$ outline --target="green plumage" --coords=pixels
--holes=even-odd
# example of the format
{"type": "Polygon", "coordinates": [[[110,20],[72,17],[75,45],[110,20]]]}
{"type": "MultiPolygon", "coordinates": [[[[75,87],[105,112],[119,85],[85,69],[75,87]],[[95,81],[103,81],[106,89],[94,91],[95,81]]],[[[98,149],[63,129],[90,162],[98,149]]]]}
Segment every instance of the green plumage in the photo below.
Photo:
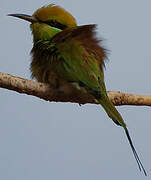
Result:
{"type": "Polygon", "coordinates": [[[102,106],[110,118],[118,125],[122,126],[124,129],[131,147],[136,160],[140,170],[142,169],[146,176],[146,172],[139,158],[133,145],[126,125],[121,116],[112,103],[108,98],[104,81],[104,75],[103,71],[104,67],[104,61],[106,57],[106,53],[105,49],[101,46],[101,41],[96,39],[95,32],[95,25],[91,25],[77,26],[75,20],[72,15],[67,12],[63,9],[58,6],[51,5],[38,9],[31,17],[26,15],[19,14],[10,14],[13,16],[21,18],[26,20],[32,22],[31,26],[30,26],[33,34],[34,44],[32,51],[31,50],[32,58],[31,67],[32,77],[36,79],[41,82],[48,83],[58,88],[59,82],[64,81],[68,83],[76,82],[87,90],[90,94],[94,96],[102,106]]]}
{"type": "MultiPolygon", "coordinates": [[[[98,44],[102,41],[97,40],[95,36],[95,25],[85,25],[60,31],[55,30],[57,33],[52,38],[52,34],[50,31],[50,36],[51,37],[47,36],[47,40],[43,39],[42,37],[34,42],[34,46],[32,50],[32,54],[33,58],[31,65],[32,77],[36,78],[39,82],[52,83],[54,77],[57,82],[64,80],[68,82],[76,82],[85,86],[88,91],[97,99],[106,111],[108,115],[112,118],[115,123],[122,126],[126,129],[126,126],[122,118],[111,102],[110,102],[106,92],[104,81],[104,75],[103,71],[104,65],[104,60],[106,57],[106,53],[104,49],[98,44]]],[[[47,35],[49,34],[49,26],[46,33],[46,28],[40,30],[47,35]]],[[[34,33],[35,25],[30,25],[34,33]]]]}
{"type": "Polygon", "coordinates": [[[99,80],[104,81],[103,72],[105,53],[104,49],[100,47],[97,43],[98,41],[94,39],[93,34],[94,25],[85,25],[87,26],[82,26],[71,29],[63,30],[65,31],[60,32],[50,40],[39,40],[34,42],[34,46],[32,50],[33,58],[31,66],[31,70],[34,77],[43,82],[48,82],[48,77],[44,77],[45,73],[42,68],[44,64],[45,71],[54,72],[58,78],[58,80],[63,79],[67,81],[74,81],[83,83],[91,89],[95,91],[101,91],[99,80]],[[41,73],[41,79],[37,78],[37,74],[41,73]],[[36,72],[38,68],[40,72],[36,72]],[[36,69],[35,67],[36,64],[36,69]]]}

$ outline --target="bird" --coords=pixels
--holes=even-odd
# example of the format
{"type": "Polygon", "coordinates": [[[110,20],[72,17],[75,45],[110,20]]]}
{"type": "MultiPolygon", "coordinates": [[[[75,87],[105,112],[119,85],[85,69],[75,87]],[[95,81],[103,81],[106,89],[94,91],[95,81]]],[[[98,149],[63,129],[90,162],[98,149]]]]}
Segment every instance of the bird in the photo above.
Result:
{"type": "Polygon", "coordinates": [[[31,23],[30,26],[32,32],[33,38],[33,47],[31,51],[32,59],[30,69],[32,78],[34,78],[39,82],[47,83],[58,89],[59,82],[63,81],[67,83],[76,83],[83,88],[96,99],[116,125],[123,127],[134,156],[138,165],[139,170],[144,172],[145,177],[147,175],[146,171],[138,155],[134,146],[128,130],[127,126],[122,117],[108,97],[104,80],[104,75],[105,61],[107,58],[107,50],[103,47],[102,40],[97,38],[96,33],[96,24],[82,25],[78,26],[75,18],[67,11],[63,8],[57,5],[53,4],[49,4],[38,9],[32,15],[20,14],[8,14],[8,16],[11,16],[25,20],[31,23]]]}

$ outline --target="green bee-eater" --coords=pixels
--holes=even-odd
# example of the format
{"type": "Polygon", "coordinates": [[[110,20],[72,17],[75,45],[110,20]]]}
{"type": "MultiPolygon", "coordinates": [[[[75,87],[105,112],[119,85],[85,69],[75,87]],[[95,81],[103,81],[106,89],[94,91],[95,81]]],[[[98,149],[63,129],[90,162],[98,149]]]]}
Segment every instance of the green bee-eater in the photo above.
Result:
{"type": "Polygon", "coordinates": [[[104,81],[104,75],[103,71],[104,67],[104,62],[106,57],[106,53],[105,49],[101,46],[101,41],[96,39],[95,32],[95,25],[89,25],[77,26],[76,20],[72,15],[62,8],[53,4],[48,5],[39,9],[31,16],[23,14],[9,14],[9,16],[13,16],[31,22],[30,27],[33,35],[33,39],[34,43],[32,51],[32,60],[30,70],[31,68],[32,77],[37,79],[40,82],[48,83],[57,87],[62,80],[69,83],[77,83],[88,91],[102,106],[110,118],[118,125],[122,126],[124,129],[127,137],[140,170],[142,169],[146,176],[146,172],[138,156],[134,147],[131,139],[126,125],[123,119],[112,103],[108,98],[104,81]]]}

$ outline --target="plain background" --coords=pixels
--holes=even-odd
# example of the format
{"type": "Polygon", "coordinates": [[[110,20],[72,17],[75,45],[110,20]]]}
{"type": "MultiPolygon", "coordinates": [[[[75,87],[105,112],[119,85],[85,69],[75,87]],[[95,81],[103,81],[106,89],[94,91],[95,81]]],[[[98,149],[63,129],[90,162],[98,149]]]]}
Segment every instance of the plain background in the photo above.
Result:
{"type": "MultiPolygon", "coordinates": [[[[81,107],[77,104],[65,103],[52,103],[41,100],[35,97],[25,95],[3,89],[0,89],[0,179],[5,180],[40,180],[44,179],[65,180],[94,180],[107,179],[125,180],[129,179],[146,180],[151,178],[151,111],[150,107],[123,106],[118,108],[129,128],[133,140],[139,155],[145,167],[148,174],[147,178],[140,173],[122,128],[116,126],[107,116],[99,105],[85,105],[81,107]]],[[[71,0],[58,0],[54,1],[32,0],[0,0],[0,71],[25,78],[30,79],[30,73],[29,68],[31,60],[30,53],[32,46],[32,38],[28,22],[6,16],[9,13],[24,13],[30,15],[39,7],[52,3],[60,5],[73,14],[77,20],[78,24],[98,24],[98,37],[103,36],[105,47],[110,50],[109,59],[106,65],[105,77],[107,89],[131,93],[151,95],[151,91],[151,34],[151,23],[150,19],[151,15],[151,0],[95,0],[91,1],[71,0]]]]}

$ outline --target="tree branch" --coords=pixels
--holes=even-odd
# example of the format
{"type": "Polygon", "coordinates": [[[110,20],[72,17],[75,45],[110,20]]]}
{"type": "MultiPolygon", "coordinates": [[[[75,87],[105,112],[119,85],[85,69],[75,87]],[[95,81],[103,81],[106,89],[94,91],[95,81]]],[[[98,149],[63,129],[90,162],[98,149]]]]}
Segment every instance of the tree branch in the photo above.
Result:
{"type": "MultiPolygon", "coordinates": [[[[19,93],[24,93],[26,94],[35,96],[48,101],[63,102],[69,102],[83,104],[89,103],[98,104],[98,102],[89,94],[74,87],[73,85],[69,84],[62,83],[62,85],[57,89],[50,87],[50,85],[25,79],[18,77],[13,76],[8,74],[0,73],[0,87],[15,91],[19,93]]],[[[151,106],[151,96],[143,95],[128,94],[119,92],[112,91],[108,91],[108,95],[110,99],[113,103],[115,105],[127,105],[146,106],[151,106]]]]}

